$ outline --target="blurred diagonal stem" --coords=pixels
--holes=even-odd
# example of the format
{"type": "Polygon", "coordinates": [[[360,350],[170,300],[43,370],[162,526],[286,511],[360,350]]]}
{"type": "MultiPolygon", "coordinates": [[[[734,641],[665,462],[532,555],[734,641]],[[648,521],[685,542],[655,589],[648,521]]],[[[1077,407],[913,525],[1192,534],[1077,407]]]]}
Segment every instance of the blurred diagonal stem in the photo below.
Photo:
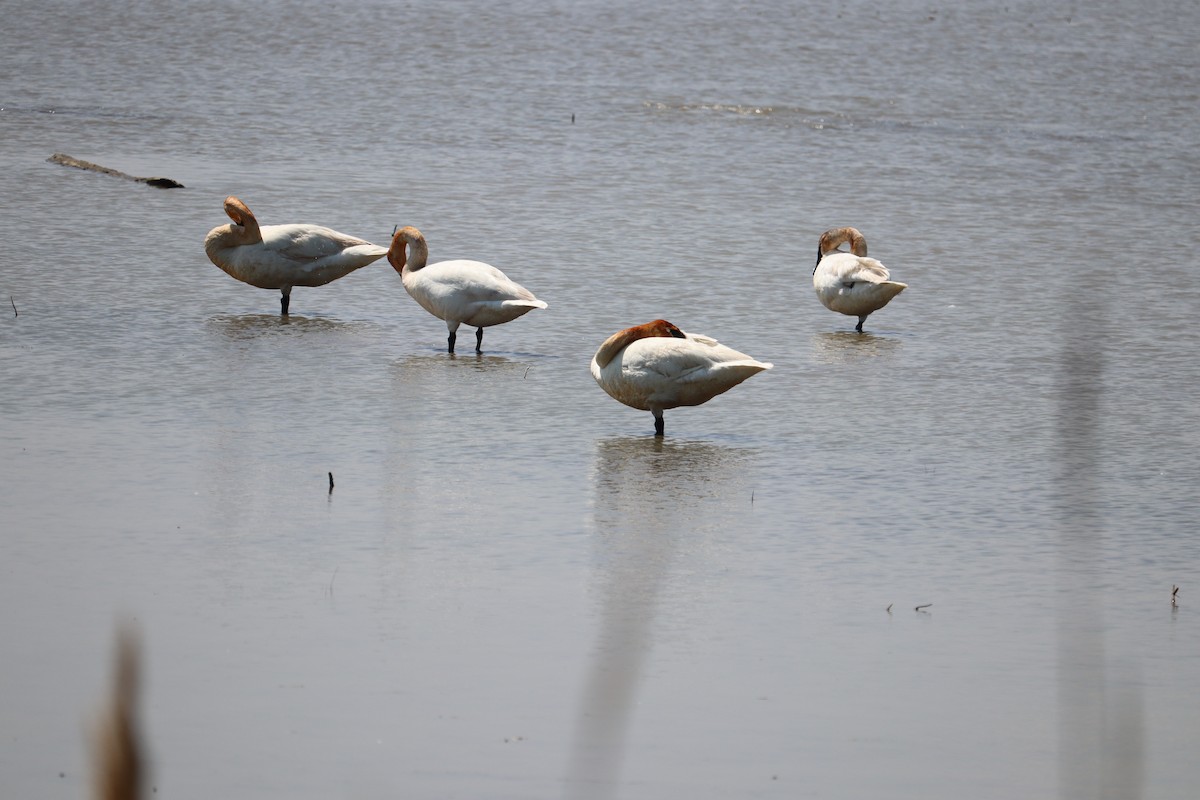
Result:
{"type": "Polygon", "coordinates": [[[1068,317],[1062,352],[1056,419],[1055,485],[1058,508],[1060,599],[1058,618],[1059,797],[1064,798],[1141,798],[1144,772],[1142,707],[1136,672],[1122,681],[1110,679],[1106,662],[1101,561],[1104,532],[1101,495],[1099,483],[1103,449],[1104,312],[1103,305],[1077,306],[1068,317]],[[1117,685],[1126,687],[1119,692],[1110,691],[1117,685]]]}

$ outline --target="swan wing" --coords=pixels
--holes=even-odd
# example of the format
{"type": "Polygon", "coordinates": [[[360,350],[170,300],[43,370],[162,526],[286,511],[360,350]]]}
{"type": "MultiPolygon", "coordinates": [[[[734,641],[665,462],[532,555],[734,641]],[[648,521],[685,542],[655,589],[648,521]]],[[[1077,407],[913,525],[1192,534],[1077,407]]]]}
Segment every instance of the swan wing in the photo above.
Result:
{"type": "Polygon", "coordinates": [[[547,303],[536,298],[529,290],[513,281],[497,268],[482,262],[459,260],[435,263],[412,272],[405,271],[402,276],[406,290],[428,311],[441,319],[484,327],[507,322],[532,310],[547,307],[547,303]]]}
{"type": "Polygon", "coordinates": [[[353,260],[368,259],[367,264],[387,254],[387,249],[360,238],[351,236],[323,226],[300,224],[262,226],[262,248],[273,253],[286,260],[300,263],[342,258],[353,260]]]}
{"type": "Polygon", "coordinates": [[[499,269],[487,263],[467,260],[457,260],[437,263],[424,268],[421,272],[445,284],[471,302],[489,302],[522,301],[545,307],[532,292],[511,279],[499,269]]]}
{"type": "Polygon", "coordinates": [[[876,259],[856,256],[848,253],[834,253],[823,258],[814,274],[814,285],[818,288],[834,286],[848,286],[859,283],[881,283],[890,279],[889,269],[876,259]]]}
{"type": "Polygon", "coordinates": [[[878,310],[906,288],[906,284],[889,280],[889,270],[877,260],[846,253],[835,253],[822,259],[813,277],[814,288],[821,303],[832,311],[853,316],[863,316],[878,310]]]}
{"type": "Polygon", "coordinates": [[[263,226],[261,242],[209,250],[210,259],[231,276],[260,288],[282,288],[294,286],[318,286],[337,279],[386,255],[387,250],[369,242],[318,226],[304,225],[263,226]]]}
{"type": "MultiPolygon", "coordinates": [[[[688,334],[686,339],[659,337],[641,339],[631,343],[602,372],[610,372],[615,364],[621,375],[614,383],[624,384],[623,393],[628,394],[634,388],[643,407],[669,408],[679,406],[701,404],[761,371],[773,368],[771,364],[758,361],[703,335],[688,334]]],[[[618,398],[631,405],[626,399],[618,398]]]]}

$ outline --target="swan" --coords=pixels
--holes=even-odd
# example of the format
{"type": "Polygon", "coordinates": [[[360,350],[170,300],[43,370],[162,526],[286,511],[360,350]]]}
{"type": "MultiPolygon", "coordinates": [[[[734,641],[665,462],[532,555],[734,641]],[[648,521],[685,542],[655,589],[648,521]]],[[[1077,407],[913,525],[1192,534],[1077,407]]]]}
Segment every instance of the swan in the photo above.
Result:
{"type": "Polygon", "coordinates": [[[405,289],[425,310],[446,322],[449,331],[447,352],[454,353],[457,328],[463,323],[476,327],[476,352],[481,352],[483,328],[508,322],[533,310],[547,308],[549,304],[538,299],[527,289],[510,279],[499,269],[483,262],[468,260],[450,260],[427,265],[428,247],[425,239],[418,229],[408,226],[395,231],[388,253],[388,260],[400,275],[405,289]]]}
{"type": "Polygon", "coordinates": [[[771,364],[758,361],[703,335],[686,333],[668,321],[661,319],[629,328],[611,335],[598,349],[591,363],[591,373],[602,389],[619,402],[637,409],[651,411],[655,419],[655,436],[664,436],[664,409],[702,404],[761,371],[773,368],[771,364]]]}
{"type": "Polygon", "coordinates": [[[233,278],[260,288],[281,290],[281,315],[288,316],[291,290],[295,286],[315,287],[326,284],[375,261],[387,254],[387,249],[364,240],[322,226],[310,224],[291,224],[260,226],[255,216],[240,198],[229,196],[224,200],[224,210],[234,223],[214,228],[207,234],[204,245],[206,253],[213,263],[233,278]]]}
{"type": "Polygon", "coordinates": [[[814,288],[821,303],[831,311],[859,317],[855,330],[861,333],[863,324],[868,315],[882,308],[893,298],[906,288],[906,284],[888,280],[890,276],[889,270],[878,260],[868,257],[865,237],[854,227],[842,227],[828,230],[820,237],[817,260],[813,275],[814,288]],[[838,246],[848,242],[851,248],[851,252],[839,251],[838,246]]]}

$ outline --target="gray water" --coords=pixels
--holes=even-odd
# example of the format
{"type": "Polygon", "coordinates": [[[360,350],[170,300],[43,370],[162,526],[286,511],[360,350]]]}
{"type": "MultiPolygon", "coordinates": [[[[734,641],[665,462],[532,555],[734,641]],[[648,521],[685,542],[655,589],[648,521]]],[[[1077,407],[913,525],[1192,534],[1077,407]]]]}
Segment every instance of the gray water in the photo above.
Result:
{"type": "Polygon", "coordinates": [[[1200,245],[1200,6],[1140,0],[1053,4],[614,2],[81,3],[0,1],[0,411],[0,785],[6,798],[87,797],[89,731],[106,692],[114,627],[127,618],[142,632],[147,680],[141,709],[156,796],[166,798],[1194,798],[1199,779],[1200,413],[1195,255],[1200,245]],[[232,193],[266,223],[315,222],[385,244],[396,224],[419,226],[435,259],[476,258],[498,265],[550,305],[485,334],[484,354],[445,354],[445,325],[415,305],[384,261],[322,288],[295,290],[290,319],[278,317],[278,294],[235,282],[208,262],[200,245],[232,193]],[[610,332],[660,316],[776,366],[701,407],[666,412],[667,437],[654,439],[651,416],[614,403],[590,379],[588,360],[610,332]],[[821,231],[853,224],[908,290],[868,321],[864,335],[816,302],[810,276],[821,231]],[[55,152],[186,184],[169,192],[45,162],[55,152]]]}

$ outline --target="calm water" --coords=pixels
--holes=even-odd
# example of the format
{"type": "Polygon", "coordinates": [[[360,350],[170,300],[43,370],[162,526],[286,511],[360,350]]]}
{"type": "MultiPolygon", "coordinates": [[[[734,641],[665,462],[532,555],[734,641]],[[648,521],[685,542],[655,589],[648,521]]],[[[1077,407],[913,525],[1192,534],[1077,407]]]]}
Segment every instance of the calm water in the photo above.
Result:
{"type": "Polygon", "coordinates": [[[143,713],[159,798],[233,798],[1193,798],[1200,776],[1193,750],[1200,732],[1200,449],[1196,253],[1200,247],[1200,6],[1126,0],[1082,4],[693,2],[132,3],[113,11],[82,2],[0,2],[0,476],[0,788],[11,798],[86,797],[86,732],[105,694],[115,620],[133,617],[143,633],[148,676],[143,713]],[[551,305],[486,334],[484,356],[444,354],[445,325],[419,309],[384,262],[323,288],[295,290],[290,320],[277,317],[278,294],[236,283],[208,263],[200,244],[232,192],[268,223],[317,222],[385,244],[396,223],[422,228],[434,258],[480,258],[501,267],[551,305]],[[590,355],[612,331],[659,316],[776,365],[703,407],[668,411],[666,440],[654,440],[651,416],[610,401],[588,375],[590,355]],[[814,298],[810,275],[821,230],[850,223],[909,289],[856,333],[814,298]],[[54,151],[187,185],[168,192],[46,163],[54,151]]]}

